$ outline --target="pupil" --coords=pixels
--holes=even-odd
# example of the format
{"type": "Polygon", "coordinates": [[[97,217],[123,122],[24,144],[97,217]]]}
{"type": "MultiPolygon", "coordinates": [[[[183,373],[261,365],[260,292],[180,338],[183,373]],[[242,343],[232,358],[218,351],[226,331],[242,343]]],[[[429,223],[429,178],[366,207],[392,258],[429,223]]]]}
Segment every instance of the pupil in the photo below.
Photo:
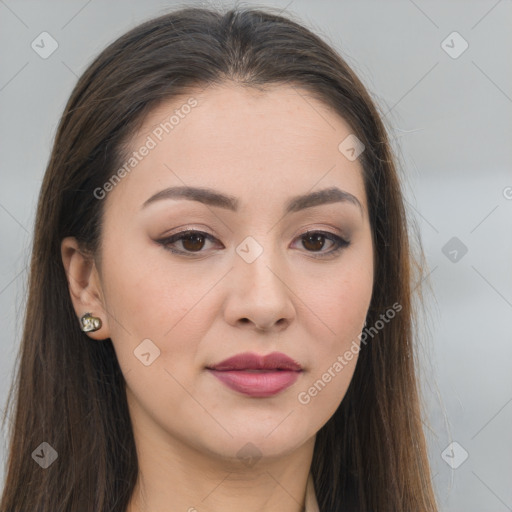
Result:
{"type": "MultiPolygon", "coordinates": [[[[305,243],[306,249],[308,244],[312,241],[314,245],[315,242],[319,243],[323,238],[323,235],[319,234],[314,234],[310,235],[306,235],[305,239],[305,243]]],[[[322,241],[319,246],[313,247],[313,249],[322,249],[323,245],[323,241],[322,241]]]]}
{"type": "Polygon", "coordinates": [[[198,234],[189,234],[182,240],[183,246],[184,244],[185,249],[193,251],[196,250],[200,250],[202,247],[203,242],[204,244],[204,238],[202,235],[198,234]],[[192,245],[189,244],[192,243],[192,245]],[[200,241],[198,240],[201,239],[200,241]]]}

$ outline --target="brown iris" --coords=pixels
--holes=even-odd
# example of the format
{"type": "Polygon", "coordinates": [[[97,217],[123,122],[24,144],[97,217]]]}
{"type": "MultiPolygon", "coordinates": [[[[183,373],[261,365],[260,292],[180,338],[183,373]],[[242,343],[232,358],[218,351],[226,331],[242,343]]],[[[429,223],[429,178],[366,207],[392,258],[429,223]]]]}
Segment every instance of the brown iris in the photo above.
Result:
{"type": "Polygon", "coordinates": [[[325,236],[321,234],[305,234],[302,238],[305,249],[317,250],[321,250],[324,245],[324,240],[325,236]],[[308,246],[311,242],[310,248],[308,246]]]}
{"type": "Polygon", "coordinates": [[[197,233],[189,233],[191,234],[184,235],[181,240],[184,248],[188,251],[200,251],[204,244],[205,236],[197,233]]]}

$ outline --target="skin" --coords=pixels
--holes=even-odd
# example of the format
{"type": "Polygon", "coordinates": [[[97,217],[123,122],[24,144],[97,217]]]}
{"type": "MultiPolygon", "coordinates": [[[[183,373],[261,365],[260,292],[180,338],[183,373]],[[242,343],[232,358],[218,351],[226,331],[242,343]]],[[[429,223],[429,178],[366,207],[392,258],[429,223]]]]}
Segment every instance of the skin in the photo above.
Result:
{"type": "MultiPolygon", "coordinates": [[[[331,418],[346,393],[357,362],[357,355],[307,404],[299,403],[298,394],[307,390],[359,339],[370,302],[373,283],[373,246],[360,161],[349,161],[337,147],[352,131],[342,118],[300,89],[276,85],[261,91],[226,83],[193,94],[199,104],[106,195],[100,259],[87,258],[73,238],[63,239],[61,249],[73,303],[78,318],[88,311],[102,319],[102,329],[87,334],[93,340],[111,339],[127,384],[126,390],[139,461],[139,479],[127,512],[208,511],[298,512],[302,509],[317,431],[331,418]],[[229,389],[204,368],[246,350],[260,354],[281,351],[301,364],[304,370],[292,386],[269,398],[250,397],[229,389]],[[238,212],[183,199],[163,199],[141,208],[147,198],[167,187],[188,185],[213,188],[240,200],[238,212]],[[326,204],[282,215],[287,198],[335,186],[356,196],[363,210],[348,202],[326,204]],[[189,228],[212,234],[214,241],[176,242],[171,246],[190,255],[175,255],[155,241],[189,228]],[[308,230],[319,230],[347,238],[351,244],[329,258],[318,258],[336,247],[328,238],[307,244],[301,236],[308,230]],[[235,250],[248,235],[261,245],[263,253],[249,264],[235,250]],[[145,338],[160,349],[159,356],[147,367],[133,353],[145,338]],[[249,464],[236,453],[249,442],[256,458],[249,464]]],[[[146,119],[129,144],[135,150],[142,146],[149,133],[189,98],[185,97],[162,103],[146,119]]]]}

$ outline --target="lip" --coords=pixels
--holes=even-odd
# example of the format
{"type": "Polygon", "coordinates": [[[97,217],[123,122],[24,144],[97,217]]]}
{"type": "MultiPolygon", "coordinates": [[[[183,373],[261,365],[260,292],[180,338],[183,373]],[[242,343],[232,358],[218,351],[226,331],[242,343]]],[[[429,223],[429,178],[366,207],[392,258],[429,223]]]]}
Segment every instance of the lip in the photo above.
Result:
{"type": "Polygon", "coordinates": [[[283,353],[276,352],[263,356],[252,353],[239,354],[207,368],[213,375],[229,388],[252,397],[267,397],[275,395],[292,385],[298,378],[302,370],[301,365],[283,353]]]}
{"type": "Polygon", "coordinates": [[[279,370],[302,371],[301,365],[285,354],[279,352],[275,352],[265,355],[259,355],[254,353],[246,352],[229,358],[207,368],[220,371],[233,370],[279,370]]]}

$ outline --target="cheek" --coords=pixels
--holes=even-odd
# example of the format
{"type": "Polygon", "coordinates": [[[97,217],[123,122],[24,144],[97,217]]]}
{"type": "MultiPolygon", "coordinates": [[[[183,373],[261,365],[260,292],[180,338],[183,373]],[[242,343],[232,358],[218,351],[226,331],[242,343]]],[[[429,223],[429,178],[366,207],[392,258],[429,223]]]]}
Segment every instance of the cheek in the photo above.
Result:
{"type": "Polygon", "coordinates": [[[306,273],[307,277],[302,282],[300,289],[304,302],[310,310],[308,316],[317,326],[317,335],[324,339],[326,352],[342,348],[361,332],[370,303],[373,287],[373,270],[371,252],[366,250],[349,252],[342,256],[339,263],[327,271],[323,269],[317,270],[314,274],[310,272],[306,273]]]}
{"type": "Polygon", "coordinates": [[[333,273],[328,281],[319,277],[307,281],[304,290],[309,290],[305,299],[311,311],[308,317],[312,321],[309,329],[312,339],[316,339],[315,350],[311,352],[311,370],[308,377],[297,393],[297,402],[321,424],[327,421],[336,410],[343,399],[353,376],[361,347],[359,337],[361,333],[371,299],[373,284],[373,271],[371,253],[354,253],[333,273]]]}
{"type": "Polygon", "coordinates": [[[105,251],[104,264],[104,272],[108,279],[105,288],[108,307],[115,316],[115,320],[110,322],[113,331],[122,336],[129,332],[136,336],[162,338],[188,311],[186,294],[192,294],[193,286],[188,285],[182,270],[169,267],[161,248],[153,247],[149,250],[145,243],[130,243],[129,239],[142,238],[140,234],[116,240],[111,239],[105,251]],[[115,254],[113,248],[116,242],[115,254]]]}
{"type": "Polygon", "coordinates": [[[170,394],[179,394],[180,389],[169,373],[180,382],[189,382],[192,375],[200,365],[200,356],[197,345],[206,336],[216,310],[210,302],[208,292],[220,278],[206,270],[202,272],[184,271],[183,266],[171,265],[166,257],[156,251],[146,251],[138,257],[137,248],[126,248],[122,250],[131,256],[121,261],[105,258],[105,273],[109,278],[106,288],[106,297],[109,310],[109,326],[118,361],[128,382],[133,382],[133,387],[143,393],[140,383],[154,390],[164,386],[170,394]],[[151,363],[145,367],[145,362],[151,363]]]}
{"type": "Polygon", "coordinates": [[[296,397],[300,408],[304,408],[303,412],[313,419],[317,428],[323,425],[334,413],[342,401],[351,382],[356,366],[361,346],[359,337],[362,331],[371,295],[371,282],[361,287],[361,281],[355,282],[340,279],[338,287],[335,281],[318,301],[317,309],[324,325],[316,320],[311,322],[319,326],[316,337],[314,330],[310,330],[311,338],[315,340],[315,350],[310,352],[310,370],[296,397]]]}

